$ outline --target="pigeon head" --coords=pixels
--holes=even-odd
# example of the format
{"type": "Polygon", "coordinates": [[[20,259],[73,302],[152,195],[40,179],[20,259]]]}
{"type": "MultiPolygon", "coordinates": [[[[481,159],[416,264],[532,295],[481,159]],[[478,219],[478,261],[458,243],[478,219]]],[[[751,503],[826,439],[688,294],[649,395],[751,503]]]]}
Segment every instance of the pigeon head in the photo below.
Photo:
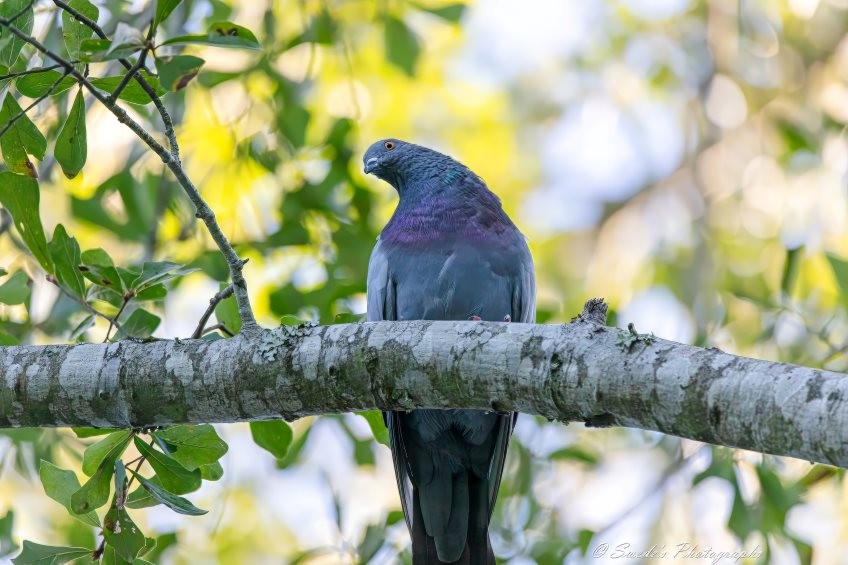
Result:
{"type": "Polygon", "coordinates": [[[388,138],[376,142],[369,147],[363,158],[365,173],[374,175],[390,184],[399,192],[404,192],[407,186],[441,175],[450,169],[465,170],[463,166],[449,157],[428,148],[392,138],[388,138]]]}

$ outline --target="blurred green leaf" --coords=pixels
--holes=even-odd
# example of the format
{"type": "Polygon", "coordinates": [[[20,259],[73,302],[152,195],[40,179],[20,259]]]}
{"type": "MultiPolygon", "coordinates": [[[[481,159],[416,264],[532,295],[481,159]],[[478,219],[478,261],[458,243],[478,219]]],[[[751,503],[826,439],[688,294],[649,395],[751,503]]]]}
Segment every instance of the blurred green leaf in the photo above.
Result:
{"type": "Polygon", "coordinates": [[[293,435],[292,429],[287,422],[280,420],[267,420],[250,422],[250,428],[253,439],[256,444],[269,452],[275,457],[279,459],[284,458],[292,441],[293,435]]]}
{"type": "Polygon", "coordinates": [[[401,69],[410,77],[414,76],[415,68],[420,52],[419,40],[403,21],[387,14],[384,19],[384,37],[386,57],[388,61],[401,69]]]}
{"type": "Polygon", "coordinates": [[[72,430],[78,438],[85,438],[98,436],[111,434],[120,430],[112,428],[100,428],[78,427],[74,427],[76,428],[71,428],[72,430]]]}
{"type": "Polygon", "coordinates": [[[584,448],[572,445],[555,451],[549,455],[549,459],[554,460],[559,460],[568,459],[580,461],[592,465],[596,465],[599,461],[598,455],[585,449],[584,448]]]}
{"type": "Polygon", "coordinates": [[[304,31],[289,42],[286,48],[290,48],[303,43],[309,42],[321,44],[330,45],[334,42],[337,32],[337,25],[326,9],[322,9],[319,13],[312,17],[308,25],[304,31]]]}
{"type": "Polygon", "coordinates": [[[113,500],[109,510],[103,518],[103,535],[108,546],[114,549],[119,556],[131,563],[145,546],[146,538],[137,525],[133,522],[124,508],[118,508],[115,502],[118,500],[113,500]]]}
{"type": "MultiPolygon", "coordinates": [[[[94,33],[88,26],[65,10],[61,10],[63,37],[70,59],[79,59],[80,55],[80,45],[83,40],[90,39],[94,33]]],[[[92,21],[97,22],[99,13],[99,9],[88,0],[69,0],[68,5],[92,21]]]]}
{"type": "Polygon", "coordinates": [[[30,293],[30,280],[24,271],[18,270],[0,286],[0,302],[9,305],[22,304],[28,301],[30,293]]]}
{"type": "Polygon", "coordinates": [[[65,507],[70,515],[82,522],[94,527],[100,527],[100,521],[94,511],[83,514],[75,514],[71,508],[71,497],[73,493],[79,490],[81,486],[77,477],[73,471],[62,469],[43,459],[39,466],[39,476],[44,489],[47,496],[65,507]]]}
{"type": "MultiPolygon", "coordinates": [[[[16,28],[28,35],[32,32],[34,21],[33,3],[28,0],[3,0],[0,4],[0,18],[10,18],[21,13],[13,22],[16,28]]],[[[14,65],[25,43],[22,39],[12,35],[4,26],[0,26],[0,63],[9,69],[14,65]]],[[[0,118],[0,123],[4,122],[0,118]]]]}
{"type": "Polygon", "coordinates": [[[0,173],[0,202],[12,215],[16,228],[30,251],[45,271],[51,273],[53,269],[47,246],[46,238],[39,215],[39,187],[37,181],[29,177],[8,172],[0,173]]]}
{"type": "Polygon", "coordinates": [[[87,158],[87,150],[86,113],[83,93],[81,89],[77,94],[71,110],[57,137],[54,152],[55,158],[59,163],[66,177],[70,179],[76,177],[83,167],[87,158]]]}
{"type": "Polygon", "coordinates": [[[178,55],[176,56],[156,58],[156,65],[162,86],[167,90],[178,91],[186,87],[191,80],[196,76],[205,62],[204,60],[198,57],[190,55],[178,55]]]}
{"type": "Polygon", "coordinates": [[[42,545],[26,540],[23,543],[23,550],[18,556],[11,560],[14,565],[58,565],[84,557],[90,557],[94,549],[90,549],[75,547],[52,546],[42,545]]]}
{"type": "Polygon", "coordinates": [[[156,10],[153,24],[154,28],[158,27],[160,23],[164,22],[178,5],[180,4],[181,0],[157,0],[156,5],[156,10]]]}
{"type": "Polygon", "coordinates": [[[129,318],[122,322],[120,330],[116,336],[116,340],[125,339],[126,337],[143,338],[150,337],[160,324],[161,318],[143,309],[140,308],[133,311],[129,318]]]}
{"type": "Polygon", "coordinates": [[[137,448],[154,470],[162,485],[163,489],[175,494],[183,494],[195,491],[200,487],[202,479],[198,470],[190,471],[172,457],[157,450],[135,436],[134,441],[137,448]]]}
{"type": "Polygon", "coordinates": [[[466,5],[457,3],[459,4],[450,4],[439,7],[431,7],[423,5],[417,5],[417,8],[435,15],[445,20],[452,22],[458,22],[465,13],[466,5]]]}
{"type": "Polygon", "coordinates": [[[55,268],[55,276],[59,283],[79,298],[85,298],[85,281],[79,270],[79,266],[81,262],[81,254],[79,246],[75,238],[69,237],[63,225],[59,223],[55,229],[51,240],[47,247],[55,268]]]}
{"type": "MultiPolygon", "coordinates": [[[[136,80],[130,80],[120,93],[118,98],[127,102],[138,105],[145,105],[153,101],[150,96],[136,80]]],[[[99,89],[112,94],[122,81],[124,75],[118,75],[116,76],[90,79],[90,83],[99,89]]],[[[160,79],[141,69],[140,73],[158,96],[162,96],[167,92],[160,83],[160,79]]]]}
{"type": "Polygon", "coordinates": [[[129,44],[122,46],[118,46],[108,39],[86,39],[81,42],[80,47],[80,60],[87,62],[100,62],[130,57],[141,49],[140,45],[129,44]]]}
{"type": "Polygon", "coordinates": [[[43,161],[47,145],[46,139],[25,113],[11,93],[7,91],[0,109],[0,128],[5,128],[16,116],[20,116],[0,138],[0,149],[9,171],[30,177],[36,178],[37,174],[35,168],[30,161],[28,155],[31,155],[43,161]]]}
{"type": "Polygon", "coordinates": [[[93,314],[87,316],[76,326],[74,328],[70,333],[68,337],[68,341],[75,341],[84,336],[87,330],[94,326],[96,318],[93,314]]]}
{"type": "Polygon", "coordinates": [[[197,44],[221,47],[240,48],[259,50],[261,47],[255,35],[248,29],[230,22],[215,22],[210,25],[208,34],[198,35],[186,35],[172,38],[163,42],[162,45],[176,45],[197,44]]]}
{"type": "Polygon", "coordinates": [[[87,447],[83,453],[82,470],[86,475],[91,476],[95,474],[105,459],[121,444],[128,445],[132,431],[127,429],[114,432],[87,447]]]}
{"type": "Polygon", "coordinates": [[[289,326],[294,327],[299,326],[305,323],[305,320],[301,320],[301,319],[295,316],[289,314],[285,314],[280,319],[280,326],[289,326]]]}
{"type": "Polygon", "coordinates": [[[45,95],[50,91],[52,97],[66,91],[76,84],[76,80],[72,76],[67,76],[62,79],[62,73],[56,70],[48,70],[42,72],[25,75],[17,78],[15,84],[18,91],[25,96],[32,98],[38,98],[45,95]],[[52,87],[58,81],[60,81],[57,87],[52,87]]]}
{"type": "Polygon", "coordinates": [[[585,556],[587,552],[593,538],[596,533],[592,531],[587,529],[581,529],[578,533],[578,545],[580,549],[581,555],[585,556]]]}
{"type": "Polygon", "coordinates": [[[145,489],[158,501],[174,511],[181,514],[195,516],[206,514],[208,511],[196,507],[191,502],[184,498],[171,493],[160,486],[152,482],[135,472],[131,471],[145,489]]]}
{"type": "Polygon", "coordinates": [[[4,516],[0,520],[0,557],[6,556],[17,549],[18,547],[12,536],[14,523],[14,510],[8,510],[4,516]]]}
{"type": "Polygon", "coordinates": [[[371,410],[369,411],[357,412],[357,414],[365,419],[368,423],[374,436],[375,440],[384,445],[389,446],[390,444],[389,434],[384,421],[382,412],[377,410],[371,410]]]}
{"type": "MultiPolygon", "coordinates": [[[[225,326],[228,331],[234,335],[240,332],[242,323],[239,315],[238,308],[235,296],[232,295],[216,304],[214,311],[217,321],[225,326]]],[[[221,285],[223,290],[228,285],[221,285]]]]}
{"type": "Polygon", "coordinates": [[[220,438],[212,425],[204,424],[200,425],[176,425],[152,433],[153,436],[166,442],[171,456],[188,470],[192,471],[205,465],[217,462],[228,450],[227,444],[220,438]]]}
{"type": "Polygon", "coordinates": [[[332,324],[344,324],[359,323],[364,322],[366,318],[366,314],[357,314],[345,312],[335,315],[332,324]]]}

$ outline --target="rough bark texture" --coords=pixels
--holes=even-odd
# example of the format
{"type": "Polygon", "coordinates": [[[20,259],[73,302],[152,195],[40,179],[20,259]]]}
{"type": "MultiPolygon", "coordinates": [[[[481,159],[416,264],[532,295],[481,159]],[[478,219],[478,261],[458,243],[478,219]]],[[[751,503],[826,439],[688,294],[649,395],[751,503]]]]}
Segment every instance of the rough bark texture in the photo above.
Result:
{"type": "Polygon", "coordinates": [[[588,308],[573,324],[557,325],[475,322],[384,322],[312,327],[283,327],[216,341],[190,340],[0,348],[0,426],[60,426],[137,427],[182,422],[223,422],[277,418],[294,419],[304,415],[364,410],[460,407],[502,411],[514,410],[564,421],[583,421],[590,425],[638,427],[708,442],[848,467],[848,375],[734,356],[715,349],[702,349],[603,326],[588,308]]]}

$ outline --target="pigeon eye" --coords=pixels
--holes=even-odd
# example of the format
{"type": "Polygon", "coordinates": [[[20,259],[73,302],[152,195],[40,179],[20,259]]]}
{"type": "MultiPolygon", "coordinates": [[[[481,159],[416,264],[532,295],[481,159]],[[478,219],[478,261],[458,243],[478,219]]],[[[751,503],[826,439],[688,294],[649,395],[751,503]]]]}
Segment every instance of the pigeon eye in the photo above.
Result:
{"type": "Polygon", "coordinates": [[[393,150],[395,147],[396,146],[394,142],[388,141],[387,140],[384,144],[385,149],[389,150],[393,150]]]}

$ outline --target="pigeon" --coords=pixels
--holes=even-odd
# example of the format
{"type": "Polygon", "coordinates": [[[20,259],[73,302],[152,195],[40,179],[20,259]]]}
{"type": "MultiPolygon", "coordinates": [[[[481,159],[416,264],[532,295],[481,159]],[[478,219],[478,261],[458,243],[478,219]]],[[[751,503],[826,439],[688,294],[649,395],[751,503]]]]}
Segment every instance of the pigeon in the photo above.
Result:
{"type": "MultiPolygon", "coordinates": [[[[535,279],[533,262],[526,240],[502,208],[500,200],[473,171],[450,157],[425,147],[395,139],[385,139],[372,144],[363,157],[365,171],[391,184],[399,195],[399,204],[378,238],[370,258],[367,279],[367,320],[474,320],[535,323],[535,279]]],[[[488,530],[503,470],[509,440],[517,414],[463,409],[419,409],[384,412],[400,497],[412,541],[413,565],[452,563],[495,565],[495,561],[488,530]]]]}

